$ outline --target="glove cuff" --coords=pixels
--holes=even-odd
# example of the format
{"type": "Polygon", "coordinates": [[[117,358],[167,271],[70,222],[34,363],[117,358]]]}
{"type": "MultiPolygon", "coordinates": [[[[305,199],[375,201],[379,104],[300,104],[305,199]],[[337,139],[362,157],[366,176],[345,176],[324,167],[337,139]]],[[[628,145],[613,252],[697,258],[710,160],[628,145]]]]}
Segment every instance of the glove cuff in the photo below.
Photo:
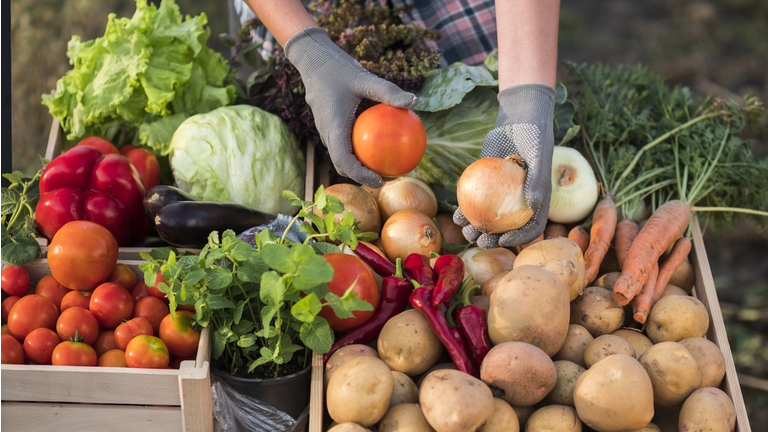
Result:
{"type": "Polygon", "coordinates": [[[495,127],[499,127],[510,124],[518,124],[523,123],[538,124],[547,119],[551,121],[554,111],[554,106],[556,95],[555,89],[546,85],[538,84],[525,84],[507,88],[500,92],[497,97],[500,105],[495,127]]]}
{"type": "Polygon", "coordinates": [[[341,51],[329,38],[326,30],[320,27],[307,27],[294,34],[286,43],[284,48],[285,54],[289,61],[298,69],[300,73],[305,79],[314,72],[318,70],[328,61],[338,55],[337,51],[341,51]]]}

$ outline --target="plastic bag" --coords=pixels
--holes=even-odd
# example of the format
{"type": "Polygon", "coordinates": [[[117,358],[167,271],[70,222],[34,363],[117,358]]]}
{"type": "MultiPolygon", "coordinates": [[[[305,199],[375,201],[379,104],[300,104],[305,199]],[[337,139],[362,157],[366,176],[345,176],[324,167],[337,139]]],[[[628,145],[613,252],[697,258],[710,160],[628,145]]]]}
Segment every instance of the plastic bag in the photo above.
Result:
{"type": "Polygon", "coordinates": [[[249,396],[237,392],[224,382],[216,378],[215,374],[211,374],[211,392],[214,423],[214,432],[286,432],[293,431],[297,423],[291,416],[269,405],[249,396]]]}

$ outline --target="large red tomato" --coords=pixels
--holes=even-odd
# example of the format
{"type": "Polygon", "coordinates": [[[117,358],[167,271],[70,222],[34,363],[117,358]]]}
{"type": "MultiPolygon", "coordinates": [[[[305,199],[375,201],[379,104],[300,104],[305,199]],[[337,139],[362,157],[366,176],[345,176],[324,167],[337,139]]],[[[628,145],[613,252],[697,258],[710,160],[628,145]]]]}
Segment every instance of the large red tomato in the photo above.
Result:
{"type": "Polygon", "coordinates": [[[62,285],[51,275],[47,275],[40,280],[35,287],[35,294],[38,294],[48,298],[54,303],[59,311],[61,311],[61,303],[65,295],[72,291],[62,285]]]}
{"type": "Polygon", "coordinates": [[[125,153],[125,155],[131,162],[137,170],[141,179],[143,185],[146,191],[160,184],[160,168],[158,160],[152,152],[146,149],[136,148],[125,153]]]}
{"type": "Polygon", "coordinates": [[[97,366],[97,355],[92,347],[82,342],[66,341],[56,346],[53,352],[52,359],[52,364],[59,366],[97,366]]]}
{"type": "Polygon", "coordinates": [[[17,339],[12,336],[6,335],[2,335],[0,341],[0,362],[3,364],[24,364],[24,353],[22,345],[17,339]]]}
{"type": "Polygon", "coordinates": [[[41,295],[35,294],[30,294],[17,301],[11,309],[8,318],[9,329],[16,339],[23,340],[33,330],[40,328],[45,328],[54,329],[59,315],[58,310],[51,300],[41,295]]]}
{"type": "Polygon", "coordinates": [[[386,177],[395,177],[409,173],[419,164],[426,150],[426,130],[418,117],[411,109],[402,109],[384,104],[378,104],[364,111],[355,122],[352,133],[352,143],[354,153],[363,165],[375,172],[386,177]]]}
{"type": "Polygon", "coordinates": [[[152,326],[154,335],[159,335],[159,331],[162,320],[170,313],[169,306],[159,299],[152,296],[147,296],[136,302],[134,308],[133,317],[143,317],[149,320],[149,321],[152,326]]]}
{"type": "Polygon", "coordinates": [[[90,300],[89,309],[101,326],[105,328],[112,329],[116,328],[120,323],[131,318],[134,307],[134,302],[131,294],[119,285],[111,282],[107,282],[100,285],[94,290],[90,300]]]}
{"type": "Polygon", "coordinates": [[[30,286],[30,278],[28,272],[22,267],[15,265],[11,265],[2,270],[0,274],[0,288],[6,293],[11,296],[22,296],[26,294],[30,286]]]}
{"type": "Polygon", "coordinates": [[[343,319],[337,317],[330,306],[324,306],[318,315],[324,318],[329,322],[331,329],[337,332],[346,331],[358,326],[370,319],[379,303],[379,289],[372,272],[368,266],[357,256],[339,253],[331,253],[324,256],[334,269],[334,277],[328,284],[329,291],[341,296],[355,283],[352,292],[357,293],[358,297],[374,306],[372,311],[357,311],[353,312],[354,317],[343,319]]]}
{"type": "Polygon", "coordinates": [[[145,297],[149,296],[146,284],[142,278],[133,288],[131,292],[132,297],[136,303],[141,299],[145,297]]]}
{"type": "Polygon", "coordinates": [[[162,369],[167,368],[170,360],[168,349],[163,341],[157,337],[145,335],[141,335],[132,339],[126,348],[125,355],[125,359],[128,367],[135,368],[157,368],[162,369]]]}
{"type": "Polygon", "coordinates": [[[62,341],[68,341],[78,339],[88,345],[93,345],[96,341],[99,334],[99,325],[92,313],[88,310],[78,307],[73,307],[67,309],[61,313],[56,326],[57,333],[62,341]]]}
{"type": "Polygon", "coordinates": [[[127,290],[132,290],[137,283],[137,279],[136,275],[132,269],[127,265],[123,263],[119,263],[115,265],[114,269],[106,281],[116,283],[121,286],[127,290]]]}
{"type": "Polygon", "coordinates": [[[141,335],[146,335],[153,336],[153,329],[148,319],[141,317],[137,317],[118,325],[114,332],[115,341],[119,349],[125,350],[129,342],[135,337],[141,335]]]}
{"type": "Polygon", "coordinates": [[[28,358],[36,364],[45,365],[50,365],[52,361],[53,350],[60,344],[61,340],[57,333],[47,328],[38,328],[29,333],[25,339],[23,345],[24,351],[28,358]]]}
{"type": "Polygon", "coordinates": [[[118,245],[113,235],[104,227],[93,222],[85,221],[72,221],[64,225],[54,236],[48,249],[48,263],[53,277],[60,283],[70,289],[79,291],[92,290],[102,283],[106,281],[114,269],[118,256],[118,245]]]}
{"type": "Polygon", "coordinates": [[[97,354],[97,356],[101,356],[108,351],[116,349],[119,349],[115,341],[114,330],[103,330],[98,336],[96,342],[92,345],[94,349],[97,354]]]}
{"type": "Polygon", "coordinates": [[[11,309],[16,302],[22,298],[18,296],[11,296],[3,300],[0,308],[1,312],[2,320],[7,321],[11,309]]]}
{"type": "Polygon", "coordinates": [[[200,335],[200,331],[196,330],[191,326],[192,322],[191,318],[194,314],[188,311],[176,311],[175,316],[175,320],[170,313],[162,320],[159,330],[159,337],[166,345],[170,354],[179,357],[187,357],[195,354],[198,347],[200,335]]]}
{"type": "Polygon", "coordinates": [[[118,149],[110,142],[102,138],[96,136],[92,136],[84,139],[79,142],[76,146],[85,146],[83,145],[91,146],[97,148],[106,154],[119,153],[118,149]]]}
{"type": "Polygon", "coordinates": [[[60,309],[62,313],[67,309],[73,307],[80,307],[84,309],[89,309],[90,300],[92,295],[92,291],[69,291],[62,299],[60,309]]]}
{"type": "Polygon", "coordinates": [[[98,357],[97,365],[103,367],[128,367],[125,358],[125,352],[120,349],[114,349],[109,351],[108,351],[98,357]]]}

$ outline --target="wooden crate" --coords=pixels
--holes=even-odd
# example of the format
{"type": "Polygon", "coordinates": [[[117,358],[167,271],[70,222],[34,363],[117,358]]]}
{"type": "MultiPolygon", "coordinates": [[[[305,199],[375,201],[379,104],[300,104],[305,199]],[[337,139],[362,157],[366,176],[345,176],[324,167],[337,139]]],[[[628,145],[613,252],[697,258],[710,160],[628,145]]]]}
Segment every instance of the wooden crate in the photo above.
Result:
{"type": "MultiPolygon", "coordinates": [[[[24,431],[81,431],[92,430],[165,432],[173,430],[191,432],[209,432],[213,430],[212,404],[210,388],[210,328],[205,328],[202,332],[195,361],[183,361],[180,370],[135,369],[125,368],[49,366],[39,365],[0,365],[2,396],[1,410],[3,430],[24,431]]],[[[32,286],[50,272],[46,259],[37,259],[24,266],[30,274],[32,286]]],[[[138,278],[144,278],[137,266],[143,261],[119,260],[134,270],[138,278]]]]}

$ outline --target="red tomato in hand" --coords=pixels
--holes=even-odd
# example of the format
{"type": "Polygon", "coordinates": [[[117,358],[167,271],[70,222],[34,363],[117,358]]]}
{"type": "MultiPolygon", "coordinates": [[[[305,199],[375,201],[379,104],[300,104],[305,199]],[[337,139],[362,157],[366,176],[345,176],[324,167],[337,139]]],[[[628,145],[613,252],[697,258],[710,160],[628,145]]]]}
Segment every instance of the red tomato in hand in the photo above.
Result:
{"type": "Polygon", "coordinates": [[[0,341],[0,362],[3,364],[24,364],[24,353],[22,345],[17,339],[12,336],[6,335],[2,335],[0,341]]]}
{"type": "Polygon", "coordinates": [[[146,335],[140,335],[131,340],[125,350],[125,359],[128,367],[135,368],[157,368],[162,369],[167,368],[170,360],[168,350],[165,344],[160,338],[146,335]]]}
{"type": "Polygon", "coordinates": [[[137,283],[137,279],[136,275],[132,269],[126,264],[122,263],[115,264],[115,266],[111,274],[106,280],[106,282],[111,282],[116,283],[122,287],[127,290],[132,290],[137,283]]]}
{"type": "Polygon", "coordinates": [[[57,322],[56,329],[58,335],[62,341],[73,341],[77,339],[88,345],[94,344],[99,334],[99,325],[92,313],[88,310],[78,307],[71,307],[62,312],[57,322]]]}
{"type": "Polygon", "coordinates": [[[200,332],[192,327],[192,317],[194,314],[188,311],[176,311],[175,316],[175,320],[170,313],[162,320],[159,330],[159,338],[164,341],[170,354],[179,357],[187,357],[195,354],[199,343],[200,332]]]}
{"type": "Polygon", "coordinates": [[[23,340],[32,331],[38,328],[45,328],[54,329],[59,315],[58,310],[51,300],[41,295],[35,294],[31,294],[21,298],[11,309],[9,314],[8,321],[9,329],[16,339],[23,340]]]}
{"type": "Polygon", "coordinates": [[[98,357],[97,366],[104,367],[128,367],[125,358],[125,352],[120,349],[114,349],[104,353],[98,357]]]}
{"type": "Polygon", "coordinates": [[[118,149],[110,142],[102,138],[96,136],[92,136],[86,138],[79,142],[76,146],[89,146],[97,148],[106,154],[115,153],[119,153],[118,149]]]}
{"type": "Polygon", "coordinates": [[[409,173],[419,164],[426,150],[426,131],[418,116],[411,109],[402,109],[384,104],[378,104],[364,111],[355,121],[352,132],[352,142],[354,154],[364,166],[385,177],[395,177],[409,173]]]}
{"type": "Polygon", "coordinates": [[[38,294],[48,298],[56,305],[58,310],[61,311],[61,303],[65,295],[72,291],[62,285],[51,275],[47,275],[38,282],[35,288],[35,294],[38,294]]]}
{"type": "Polygon", "coordinates": [[[67,309],[73,307],[79,307],[88,310],[90,301],[92,295],[92,291],[69,291],[62,299],[60,309],[62,313],[67,309]]]}
{"type": "Polygon", "coordinates": [[[147,149],[137,148],[124,153],[125,155],[131,162],[137,170],[141,179],[143,185],[146,191],[158,185],[160,181],[160,167],[157,159],[153,153],[147,149]]]}
{"type": "Polygon", "coordinates": [[[129,292],[119,285],[111,282],[107,282],[100,285],[94,290],[90,300],[89,309],[101,326],[105,328],[112,329],[116,328],[122,322],[130,319],[132,315],[134,307],[134,302],[132,297],[129,292]]]}
{"type": "Polygon", "coordinates": [[[157,298],[163,301],[167,304],[171,301],[166,297],[165,293],[161,292],[158,287],[160,283],[166,283],[165,279],[162,277],[161,272],[157,273],[156,281],[154,285],[150,287],[148,285],[147,290],[148,294],[157,298]]]}
{"type": "Polygon", "coordinates": [[[96,366],[97,362],[97,356],[94,349],[90,346],[81,342],[65,341],[56,346],[53,352],[52,361],[52,365],[71,366],[96,366]]]}
{"type": "Polygon", "coordinates": [[[2,270],[0,274],[0,286],[4,292],[11,296],[22,296],[28,293],[30,285],[30,278],[28,272],[22,266],[12,265],[2,270]]]}
{"type": "Polygon", "coordinates": [[[16,302],[22,298],[18,296],[11,296],[3,300],[0,308],[1,312],[2,320],[7,321],[11,309],[16,302]]]}
{"type": "Polygon", "coordinates": [[[115,341],[114,330],[104,330],[98,335],[97,339],[92,346],[96,352],[97,356],[101,356],[108,351],[116,349],[119,349],[115,341]]]}
{"type": "Polygon", "coordinates": [[[148,319],[141,317],[137,317],[118,325],[114,332],[115,341],[119,349],[125,350],[129,342],[135,337],[141,335],[146,335],[153,336],[153,329],[148,319]]]}
{"type": "Polygon", "coordinates": [[[152,296],[148,296],[141,299],[135,303],[133,317],[143,317],[149,320],[149,321],[152,326],[154,335],[159,335],[160,324],[165,317],[170,314],[169,306],[165,304],[162,300],[152,296]]]}
{"type": "Polygon", "coordinates": [[[353,311],[354,318],[341,319],[337,317],[330,306],[324,306],[318,315],[324,318],[329,322],[331,329],[337,332],[346,331],[358,326],[370,319],[379,303],[379,291],[378,286],[371,270],[361,259],[356,256],[339,253],[331,253],[324,256],[334,269],[334,277],[328,284],[329,291],[341,296],[355,283],[352,292],[356,293],[360,299],[370,303],[374,309],[370,311],[353,311]]]}
{"type": "Polygon", "coordinates": [[[28,358],[36,364],[45,365],[50,365],[52,361],[53,350],[62,342],[57,333],[47,328],[38,328],[29,333],[24,340],[23,347],[25,353],[28,358]]]}
{"type": "Polygon", "coordinates": [[[53,277],[61,284],[70,289],[79,291],[92,290],[107,280],[116,265],[119,250],[117,242],[112,234],[105,228],[93,222],[85,221],[74,221],[66,224],[54,236],[48,251],[48,263],[53,277]]]}

